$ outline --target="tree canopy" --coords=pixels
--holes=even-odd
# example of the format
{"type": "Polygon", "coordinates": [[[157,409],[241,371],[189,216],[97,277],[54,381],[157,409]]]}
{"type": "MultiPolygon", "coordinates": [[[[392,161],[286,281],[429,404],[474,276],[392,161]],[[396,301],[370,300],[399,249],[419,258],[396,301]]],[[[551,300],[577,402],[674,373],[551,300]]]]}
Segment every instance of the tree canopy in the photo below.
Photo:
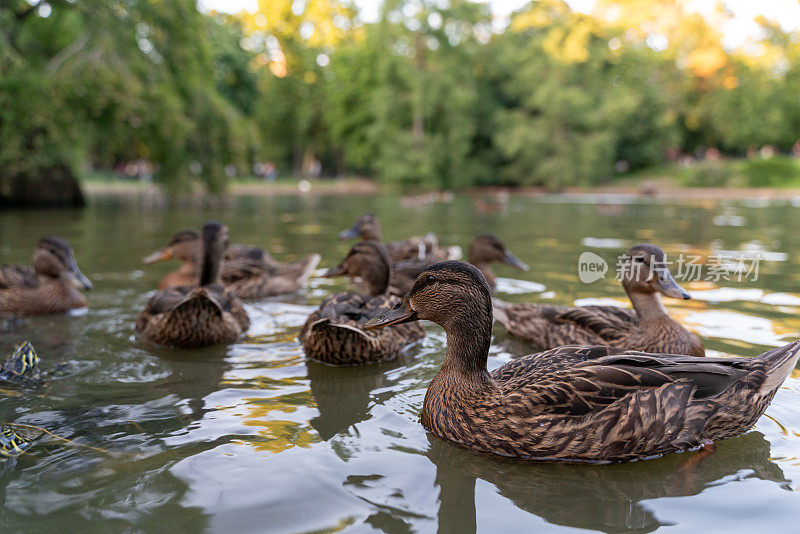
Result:
{"type": "Polygon", "coordinates": [[[797,144],[800,127],[800,35],[762,18],[763,38],[736,49],[725,47],[716,23],[728,15],[721,11],[708,17],[688,11],[685,0],[600,0],[592,14],[575,13],[561,0],[534,0],[504,21],[492,15],[489,4],[464,0],[384,0],[377,21],[364,23],[349,0],[261,0],[257,12],[232,15],[200,12],[194,0],[1,0],[0,5],[0,198],[93,169],[113,169],[129,161],[144,160],[153,165],[157,182],[178,189],[197,181],[213,192],[223,191],[231,175],[250,175],[254,163],[270,161],[285,173],[307,173],[316,161],[324,174],[360,173],[385,182],[439,188],[500,184],[559,186],[598,183],[623,170],[654,166],[672,155],[714,147],[728,154],[741,155],[767,144],[786,152],[797,144]]]}

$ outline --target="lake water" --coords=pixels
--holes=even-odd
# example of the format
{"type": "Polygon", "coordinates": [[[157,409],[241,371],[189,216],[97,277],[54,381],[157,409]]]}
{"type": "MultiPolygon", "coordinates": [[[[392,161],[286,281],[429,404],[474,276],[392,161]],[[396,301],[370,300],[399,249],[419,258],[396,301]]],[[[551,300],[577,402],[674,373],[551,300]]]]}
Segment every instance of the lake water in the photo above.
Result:
{"type": "MultiPolygon", "coordinates": [[[[72,242],[81,269],[94,283],[88,313],[29,318],[19,331],[0,334],[0,353],[5,358],[22,339],[32,340],[47,370],[62,360],[73,363],[72,373],[34,391],[7,390],[0,399],[0,421],[40,426],[72,443],[46,435],[16,461],[4,462],[0,479],[0,525],[11,531],[79,530],[83,532],[159,531],[278,532],[493,532],[602,531],[606,532],[795,531],[800,500],[800,373],[788,379],[757,426],[746,435],[718,443],[717,451],[693,470],[685,469],[692,452],[625,464],[579,465],[514,461],[469,453],[428,434],[417,421],[426,388],[444,359],[444,332],[429,323],[428,336],[392,363],[337,369],[306,361],[296,337],[300,325],[327,293],[347,288],[347,281],[315,279],[300,293],[247,304],[253,325],[247,339],[231,346],[192,351],[158,350],[136,341],[132,325],[160,279],[174,264],[143,267],[140,258],[165,244],[174,232],[217,218],[229,224],[232,242],[259,244],[284,261],[319,251],[324,268],[338,263],[352,244],[335,239],[363,211],[380,215],[386,240],[435,231],[442,242],[467,247],[473,235],[486,232],[499,236],[518,257],[533,267],[527,274],[500,265],[500,299],[568,304],[600,299],[625,303],[624,294],[612,276],[617,255],[636,242],[654,242],[671,254],[711,256],[722,250],[761,255],[758,279],[702,281],[683,284],[696,298],[688,301],[665,301],[672,315],[701,335],[709,353],[751,356],[794,339],[800,329],[800,211],[789,203],[677,202],[619,198],[512,197],[507,200],[458,195],[446,202],[385,196],[294,196],[235,198],[223,206],[188,205],[167,208],[139,197],[95,197],[83,211],[5,211],[0,214],[0,263],[27,262],[38,238],[57,233],[72,242]],[[604,280],[585,285],[578,280],[578,256],[588,250],[608,260],[611,270],[604,280]]],[[[489,366],[494,368],[533,349],[510,338],[496,325],[489,366]]]]}

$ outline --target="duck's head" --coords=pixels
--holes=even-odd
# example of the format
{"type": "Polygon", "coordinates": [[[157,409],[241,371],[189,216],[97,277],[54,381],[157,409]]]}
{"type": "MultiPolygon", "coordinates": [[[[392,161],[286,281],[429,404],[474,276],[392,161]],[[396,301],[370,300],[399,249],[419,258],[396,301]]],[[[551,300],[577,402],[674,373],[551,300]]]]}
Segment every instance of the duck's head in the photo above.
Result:
{"type": "Polygon", "coordinates": [[[229,246],[228,229],[226,225],[220,222],[214,221],[209,221],[204,226],[202,230],[203,253],[200,280],[200,286],[205,286],[215,284],[219,285],[219,277],[222,261],[229,246]]]}
{"type": "Polygon", "coordinates": [[[475,265],[488,264],[494,262],[500,262],[514,267],[523,271],[529,271],[529,266],[517,258],[505,245],[502,241],[493,235],[484,234],[476,237],[470,245],[468,253],[468,258],[469,262],[475,265]]]}
{"type": "Polygon", "coordinates": [[[201,237],[200,232],[193,230],[182,230],[173,236],[167,246],[149,255],[142,260],[145,265],[173,259],[177,259],[184,262],[199,262],[201,251],[201,237]]]}
{"type": "Polygon", "coordinates": [[[383,246],[376,242],[366,241],[357,244],[351,248],[348,254],[340,264],[330,269],[324,273],[323,277],[347,276],[354,280],[360,278],[368,286],[368,290],[371,295],[379,295],[384,293],[388,287],[391,275],[391,262],[383,246]]]}
{"type": "Polygon", "coordinates": [[[83,290],[88,290],[93,287],[92,283],[78,268],[73,249],[65,239],[55,236],[50,236],[40,240],[33,254],[33,265],[37,273],[56,278],[62,278],[77,288],[83,290]]]}
{"type": "Polygon", "coordinates": [[[440,324],[447,332],[474,328],[476,336],[486,334],[477,330],[487,325],[491,330],[492,308],[489,285],[480,270],[466,262],[451,260],[432,265],[420,274],[411,290],[397,305],[366,323],[366,329],[375,329],[418,320],[427,320],[440,324]]]}
{"type": "Polygon", "coordinates": [[[668,267],[666,254],[659,247],[649,244],[640,244],[632,247],[626,254],[620,268],[620,275],[623,287],[628,294],[651,294],[659,292],[669,297],[681,299],[687,299],[691,298],[688,292],[681,288],[673,277],[668,267]]]}
{"type": "Polygon", "coordinates": [[[341,239],[350,239],[359,237],[364,240],[377,241],[381,241],[382,237],[379,221],[378,217],[373,214],[368,213],[360,216],[351,227],[339,233],[338,237],[341,239]]]}

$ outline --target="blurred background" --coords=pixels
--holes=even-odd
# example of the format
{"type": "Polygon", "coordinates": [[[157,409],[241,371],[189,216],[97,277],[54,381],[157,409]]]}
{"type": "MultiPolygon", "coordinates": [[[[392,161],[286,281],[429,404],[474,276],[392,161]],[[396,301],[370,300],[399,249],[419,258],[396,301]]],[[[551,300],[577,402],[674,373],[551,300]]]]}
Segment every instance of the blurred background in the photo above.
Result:
{"type": "Polygon", "coordinates": [[[380,183],[436,190],[481,186],[542,186],[550,189],[662,178],[682,186],[800,186],[800,3],[796,0],[733,1],[675,0],[542,0],[538,1],[386,0],[382,2],[335,0],[46,0],[0,0],[0,204],[81,204],[80,184],[122,180],[152,182],[175,192],[198,188],[218,194],[237,181],[283,181],[363,178],[380,183]]]}

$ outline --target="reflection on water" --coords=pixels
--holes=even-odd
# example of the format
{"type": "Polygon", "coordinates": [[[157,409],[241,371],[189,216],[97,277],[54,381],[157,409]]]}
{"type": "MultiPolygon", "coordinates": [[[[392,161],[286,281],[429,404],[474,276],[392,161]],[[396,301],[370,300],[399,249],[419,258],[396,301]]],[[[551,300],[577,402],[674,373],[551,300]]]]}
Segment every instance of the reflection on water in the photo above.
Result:
{"type": "MultiPolygon", "coordinates": [[[[702,336],[711,354],[752,355],[795,338],[800,327],[800,237],[796,232],[798,211],[787,205],[742,205],[638,203],[635,199],[557,198],[414,197],[402,207],[391,197],[290,197],[239,198],[213,209],[194,204],[160,212],[132,199],[100,198],[84,211],[0,212],[0,262],[26,262],[38,237],[58,232],[72,242],[82,268],[95,283],[89,311],[73,316],[34,317],[0,330],[0,351],[4,357],[25,337],[34,342],[47,370],[64,360],[72,364],[71,373],[34,390],[0,390],[0,421],[37,426],[53,433],[38,436],[29,452],[0,465],[0,525],[16,530],[49,531],[75,521],[100,531],[155,530],[294,532],[471,532],[572,530],[576,528],[608,532],[650,532],[674,524],[683,532],[703,528],[784,530],[795,519],[800,475],[800,371],[788,380],[765,415],[748,435],[720,443],[716,453],[691,466],[695,452],[621,465],[542,464],[501,459],[470,453],[426,433],[417,422],[427,386],[443,361],[444,335],[437,326],[393,363],[338,369],[305,360],[295,335],[307,316],[328,293],[346,288],[348,282],[314,279],[302,292],[246,304],[253,326],[241,344],[193,351],[160,350],[135,340],[132,324],[169,264],[144,269],[138,261],[178,230],[215,218],[229,223],[232,241],[264,245],[280,260],[294,260],[312,251],[323,254],[322,269],[338,263],[352,243],[336,240],[336,232],[365,210],[380,214],[387,240],[435,231],[442,243],[466,246],[476,233],[495,233],[532,268],[528,274],[497,266],[499,297],[511,301],[628,305],[613,275],[589,285],[578,282],[577,257],[587,248],[614,265],[617,256],[633,243],[653,239],[670,254],[686,253],[705,257],[726,252],[762,255],[758,280],[690,283],[694,301],[664,301],[672,314],[702,336]]],[[[489,364],[492,369],[531,350],[525,343],[508,337],[497,327],[489,364]]]]}

